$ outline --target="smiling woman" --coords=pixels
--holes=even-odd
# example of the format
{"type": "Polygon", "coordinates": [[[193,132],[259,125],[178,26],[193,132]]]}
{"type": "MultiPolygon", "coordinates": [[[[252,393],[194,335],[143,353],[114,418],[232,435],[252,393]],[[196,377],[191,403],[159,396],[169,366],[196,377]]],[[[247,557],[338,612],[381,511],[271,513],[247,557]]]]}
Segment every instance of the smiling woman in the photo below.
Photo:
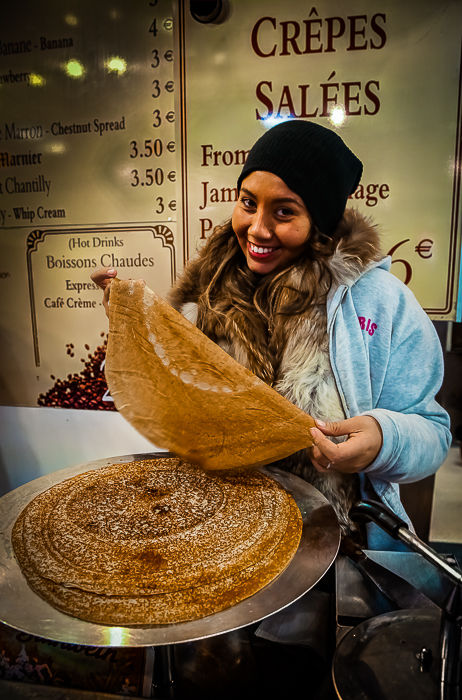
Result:
{"type": "MultiPolygon", "coordinates": [[[[250,150],[237,183],[238,196],[231,219],[215,229],[195,259],[190,261],[169,295],[169,302],[238,362],[316,420],[304,448],[277,462],[278,466],[309,481],[333,504],[343,531],[370,548],[395,549],[397,544],[372,523],[363,533],[349,518],[350,508],[359,497],[380,500],[409,522],[399,497],[398,483],[416,481],[436,472],[446,455],[450,441],[447,413],[433,399],[442,382],[442,353],[435,329],[409,290],[389,272],[390,260],[381,253],[377,228],[354,209],[346,209],[349,197],[358,189],[363,164],[334,131],[310,121],[289,120],[268,130],[250,150]]],[[[96,271],[91,277],[105,290],[104,303],[107,309],[111,280],[117,273],[113,268],[96,271]]]]}

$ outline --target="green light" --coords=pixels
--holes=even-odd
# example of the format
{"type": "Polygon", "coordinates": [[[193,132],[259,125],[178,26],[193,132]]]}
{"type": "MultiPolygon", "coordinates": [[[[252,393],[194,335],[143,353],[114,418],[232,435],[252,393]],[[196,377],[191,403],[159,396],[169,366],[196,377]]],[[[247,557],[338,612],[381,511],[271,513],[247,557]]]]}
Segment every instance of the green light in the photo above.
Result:
{"type": "Polygon", "coordinates": [[[127,67],[125,60],[119,57],[112,57],[107,63],[107,67],[109,71],[113,72],[117,72],[119,75],[124,73],[126,71],[127,67]]]}
{"type": "Polygon", "coordinates": [[[104,641],[106,645],[113,646],[122,646],[127,643],[130,638],[130,633],[122,627],[110,627],[105,629],[103,633],[104,637],[104,641]]]}
{"type": "Polygon", "coordinates": [[[39,74],[35,74],[31,73],[29,77],[29,85],[32,86],[36,87],[40,87],[44,86],[46,82],[43,76],[37,75],[39,74]]]}
{"type": "Polygon", "coordinates": [[[85,71],[83,65],[78,61],[74,59],[67,63],[65,68],[67,73],[70,77],[77,78],[83,77],[85,71]]]}

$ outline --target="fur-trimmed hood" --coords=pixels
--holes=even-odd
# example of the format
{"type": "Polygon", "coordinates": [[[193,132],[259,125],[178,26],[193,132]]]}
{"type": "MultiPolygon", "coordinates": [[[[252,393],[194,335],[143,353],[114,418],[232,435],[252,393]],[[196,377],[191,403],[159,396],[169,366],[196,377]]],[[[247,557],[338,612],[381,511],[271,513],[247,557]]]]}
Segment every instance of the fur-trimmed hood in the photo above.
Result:
{"type": "MultiPolygon", "coordinates": [[[[328,264],[332,274],[332,282],[336,287],[345,284],[350,286],[364,273],[384,257],[380,249],[380,240],[376,226],[358,211],[354,209],[347,209],[332,238],[336,243],[328,264]]],[[[172,288],[168,299],[172,306],[179,311],[185,303],[197,303],[201,295],[205,291],[203,279],[202,284],[198,272],[205,262],[209,252],[210,246],[206,243],[196,256],[187,264],[181,277],[172,288]]],[[[293,271],[291,282],[297,284],[297,279],[301,280],[300,269],[295,267],[293,271]]],[[[218,261],[213,259],[212,263],[216,269],[218,261]]]]}
{"type": "Polygon", "coordinates": [[[371,223],[370,219],[366,218],[356,210],[348,208],[336,231],[335,238],[338,238],[338,243],[329,263],[333,278],[333,282],[336,287],[346,283],[349,287],[371,267],[381,260],[384,256],[380,249],[380,239],[376,226],[371,223]]]}

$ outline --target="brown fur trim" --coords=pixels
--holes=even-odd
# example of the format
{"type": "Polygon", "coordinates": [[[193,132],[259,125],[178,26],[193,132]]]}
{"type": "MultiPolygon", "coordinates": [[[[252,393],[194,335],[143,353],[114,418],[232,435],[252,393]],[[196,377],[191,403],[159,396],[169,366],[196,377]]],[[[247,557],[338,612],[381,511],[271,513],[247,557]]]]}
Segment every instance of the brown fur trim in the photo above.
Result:
{"type": "Polygon", "coordinates": [[[197,257],[189,261],[185,267],[181,276],[176,282],[169,292],[167,299],[173,308],[179,311],[187,303],[193,302],[197,303],[200,294],[199,281],[199,272],[201,265],[201,259],[197,257]]]}
{"type": "Polygon", "coordinates": [[[351,284],[372,263],[380,261],[384,257],[380,249],[380,238],[376,227],[356,210],[352,209],[347,209],[333,237],[337,242],[335,251],[329,263],[334,282],[338,284],[351,284]]]}
{"type": "Polygon", "coordinates": [[[334,470],[330,473],[318,472],[312,464],[307,451],[302,450],[283,460],[276,461],[274,465],[299,477],[311,484],[326,498],[335,510],[343,536],[347,536],[354,533],[358,534],[360,530],[356,524],[350,519],[348,513],[352,506],[360,499],[359,478],[357,474],[344,474],[334,470]]]}
{"type": "MultiPolygon", "coordinates": [[[[335,284],[350,284],[371,264],[384,258],[380,248],[380,238],[376,227],[356,210],[347,209],[332,238],[332,253],[328,263],[335,284]]],[[[179,310],[185,303],[192,302],[197,303],[212,279],[222,258],[226,256],[234,244],[234,249],[231,261],[234,267],[239,267],[238,262],[244,263],[238,282],[242,283],[246,278],[245,261],[237,243],[229,221],[216,228],[197,256],[188,262],[181,276],[170,291],[168,299],[172,306],[179,310]]],[[[291,283],[301,292],[306,291],[303,275],[300,274],[300,268],[293,268],[291,283]]],[[[244,285],[248,293],[255,290],[260,280],[251,274],[244,285]]],[[[316,252],[310,258],[316,260],[316,252]]],[[[223,275],[226,279],[226,270],[223,275]]]]}

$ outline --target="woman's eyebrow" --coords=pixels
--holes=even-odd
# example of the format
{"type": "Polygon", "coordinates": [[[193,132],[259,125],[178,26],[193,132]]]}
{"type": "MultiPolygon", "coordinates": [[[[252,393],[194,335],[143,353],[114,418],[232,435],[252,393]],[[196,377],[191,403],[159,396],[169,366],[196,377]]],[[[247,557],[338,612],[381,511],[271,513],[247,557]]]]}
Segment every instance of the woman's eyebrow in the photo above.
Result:
{"type": "MultiPolygon", "coordinates": [[[[295,198],[293,198],[289,196],[284,196],[282,197],[276,198],[272,201],[279,203],[283,203],[286,202],[295,204],[296,205],[300,206],[300,201],[295,198]]],[[[247,189],[243,187],[241,187],[241,192],[246,194],[246,195],[255,199],[256,198],[254,194],[250,191],[247,189]]]]}

